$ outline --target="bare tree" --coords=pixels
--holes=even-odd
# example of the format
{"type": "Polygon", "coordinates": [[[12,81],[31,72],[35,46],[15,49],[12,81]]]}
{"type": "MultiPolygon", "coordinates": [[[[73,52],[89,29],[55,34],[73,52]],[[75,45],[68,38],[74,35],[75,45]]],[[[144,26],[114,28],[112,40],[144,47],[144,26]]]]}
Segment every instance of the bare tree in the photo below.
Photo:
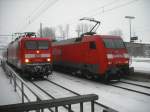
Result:
{"type": "Polygon", "coordinates": [[[83,24],[78,24],[76,28],[76,31],[78,35],[78,37],[82,34],[87,32],[90,31],[91,27],[91,24],[81,23],[83,24]]]}
{"type": "Polygon", "coordinates": [[[116,36],[122,36],[123,34],[122,30],[120,29],[116,29],[114,30],[109,32],[109,34],[116,36]]]}
{"type": "Polygon", "coordinates": [[[70,27],[68,23],[67,26],[66,24],[64,28],[62,25],[60,25],[58,26],[60,35],[60,37],[64,38],[62,39],[68,38],[69,34],[70,27]]]}
{"type": "MultiPolygon", "coordinates": [[[[44,27],[42,30],[42,36],[45,37],[51,37],[51,39],[55,39],[55,29],[50,27],[44,27]]],[[[40,34],[40,30],[38,30],[38,34],[40,34]]]]}
{"type": "Polygon", "coordinates": [[[59,29],[60,37],[64,39],[65,39],[65,32],[62,25],[59,25],[58,27],[59,29]]]}

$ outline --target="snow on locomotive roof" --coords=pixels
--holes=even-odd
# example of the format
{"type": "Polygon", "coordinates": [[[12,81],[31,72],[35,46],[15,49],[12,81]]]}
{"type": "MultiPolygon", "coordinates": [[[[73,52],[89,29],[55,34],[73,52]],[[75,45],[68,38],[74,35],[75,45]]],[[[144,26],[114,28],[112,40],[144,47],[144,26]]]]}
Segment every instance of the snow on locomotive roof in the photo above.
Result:
{"type": "Polygon", "coordinates": [[[55,45],[53,46],[58,45],[71,44],[78,43],[80,42],[75,40],[78,38],[70,38],[72,39],[63,40],[51,43],[53,44],[51,45],[55,45]]]}
{"type": "Polygon", "coordinates": [[[25,40],[51,40],[48,38],[38,37],[32,38],[24,37],[20,39],[25,40]]]}
{"type": "MultiPolygon", "coordinates": [[[[55,42],[52,43],[53,46],[58,45],[62,45],[71,44],[80,43],[81,42],[80,39],[82,40],[81,37],[76,37],[78,38],[72,38],[68,39],[55,42]]],[[[121,37],[119,36],[105,35],[92,35],[96,37],[97,37],[97,36],[101,38],[112,38],[121,39],[121,37]]],[[[85,36],[85,39],[87,37],[92,38],[94,37],[89,36],[85,36]]]]}

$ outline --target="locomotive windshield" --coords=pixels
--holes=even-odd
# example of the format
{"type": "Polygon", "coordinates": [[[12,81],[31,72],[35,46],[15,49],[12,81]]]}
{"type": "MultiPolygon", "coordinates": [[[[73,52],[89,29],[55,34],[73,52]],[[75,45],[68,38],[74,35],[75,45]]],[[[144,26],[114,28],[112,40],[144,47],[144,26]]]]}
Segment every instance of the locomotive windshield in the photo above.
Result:
{"type": "Polygon", "coordinates": [[[120,39],[103,39],[105,47],[108,48],[125,48],[125,46],[122,40],[120,39]]]}
{"type": "Polygon", "coordinates": [[[49,42],[47,41],[26,41],[25,44],[26,49],[33,50],[41,49],[44,50],[48,49],[49,45],[49,42]]]}

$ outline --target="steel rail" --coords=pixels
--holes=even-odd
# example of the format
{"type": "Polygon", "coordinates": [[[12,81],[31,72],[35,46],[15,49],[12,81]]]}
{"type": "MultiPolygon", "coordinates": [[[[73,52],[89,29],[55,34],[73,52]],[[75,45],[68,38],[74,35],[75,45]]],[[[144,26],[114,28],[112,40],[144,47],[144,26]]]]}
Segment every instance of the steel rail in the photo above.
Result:
{"type": "Polygon", "coordinates": [[[121,81],[118,82],[129,84],[141,87],[148,89],[150,89],[150,87],[148,86],[146,86],[142,85],[129,82],[121,81]]]}
{"type": "MultiPolygon", "coordinates": [[[[44,93],[53,99],[57,99],[56,98],[43,89],[32,81],[30,81],[31,83],[44,93]]],[[[67,108],[65,109],[69,110],[69,107],[65,106],[62,107],[67,108]]],[[[71,112],[74,112],[72,109],[71,112]]]]}
{"type": "Polygon", "coordinates": [[[119,88],[130,91],[141,94],[148,96],[150,96],[150,94],[148,93],[143,92],[131,89],[119,86],[113,84],[109,84],[109,86],[111,86],[119,88]]]}
{"type": "MultiPolygon", "coordinates": [[[[70,92],[78,96],[81,96],[82,95],[63,86],[60,85],[48,79],[45,79],[47,81],[64,89],[67,90],[70,92]]],[[[106,109],[109,109],[107,110],[108,112],[110,111],[110,112],[117,112],[117,111],[105,105],[101,104],[102,103],[96,102],[95,100],[94,103],[106,109]],[[109,111],[108,110],[109,110],[109,111]]]]}

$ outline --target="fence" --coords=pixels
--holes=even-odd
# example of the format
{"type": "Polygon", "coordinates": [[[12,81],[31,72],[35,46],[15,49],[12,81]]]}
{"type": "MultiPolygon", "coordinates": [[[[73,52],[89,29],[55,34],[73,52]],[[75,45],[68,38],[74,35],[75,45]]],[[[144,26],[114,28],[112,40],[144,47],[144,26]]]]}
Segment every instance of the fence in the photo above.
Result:
{"type": "MultiPolygon", "coordinates": [[[[68,112],[75,112],[72,109],[72,105],[75,104],[79,104],[79,108],[80,112],[84,112],[84,108],[83,107],[85,102],[90,102],[90,112],[95,112],[95,100],[98,100],[98,96],[94,94],[83,95],[70,97],[56,99],[48,100],[43,100],[33,91],[32,90],[20,76],[9,66],[6,63],[2,62],[2,66],[4,70],[9,77],[10,78],[10,82],[14,87],[14,89],[15,93],[17,90],[21,91],[21,95],[22,103],[7,105],[0,106],[0,112],[18,112],[31,111],[33,110],[37,112],[44,112],[44,109],[48,109],[48,111],[54,112],[58,112],[58,107],[63,106],[68,107],[66,108],[68,112]],[[37,101],[30,101],[30,99],[27,95],[24,90],[25,88],[27,89],[35,96],[36,100],[37,101]],[[26,102],[25,103],[25,98],[28,101],[26,102]]],[[[103,112],[117,112],[114,110],[109,108],[105,108],[104,110],[103,108],[103,112]]]]}

